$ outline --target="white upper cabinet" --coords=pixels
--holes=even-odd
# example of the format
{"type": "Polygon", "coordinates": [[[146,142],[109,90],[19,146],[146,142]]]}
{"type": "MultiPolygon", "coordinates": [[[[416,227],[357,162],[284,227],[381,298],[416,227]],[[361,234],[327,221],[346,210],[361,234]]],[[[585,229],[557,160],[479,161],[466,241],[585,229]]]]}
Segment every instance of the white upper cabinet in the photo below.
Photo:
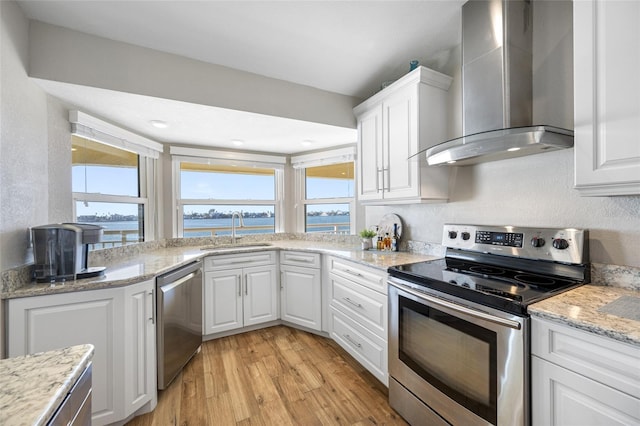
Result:
{"type": "Polygon", "coordinates": [[[575,186],[583,195],[600,196],[640,194],[640,1],[587,1],[573,2],[574,30],[574,90],[575,138],[575,186]]]}
{"type": "Polygon", "coordinates": [[[401,204],[444,201],[448,200],[448,180],[450,169],[446,167],[428,167],[423,154],[410,159],[413,155],[446,139],[446,97],[452,78],[424,67],[420,67],[354,108],[358,123],[358,199],[365,204],[401,204]]]}

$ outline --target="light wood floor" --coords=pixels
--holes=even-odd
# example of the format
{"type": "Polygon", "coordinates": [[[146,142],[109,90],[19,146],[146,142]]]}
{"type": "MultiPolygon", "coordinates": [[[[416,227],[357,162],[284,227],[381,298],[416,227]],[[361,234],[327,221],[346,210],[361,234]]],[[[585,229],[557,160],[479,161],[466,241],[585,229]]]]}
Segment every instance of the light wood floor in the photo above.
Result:
{"type": "Polygon", "coordinates": [[[402,418],[388,405],[386,388],[365,370],[332,340],[284,326],[278,326],[205,342],[200,353],[196,355],[169,387],[159,393],[157,407],[153,412],[134,418],[128,426],[157,425],[341,425],[370,425],[393,424],[406,425],[402,418]]]}

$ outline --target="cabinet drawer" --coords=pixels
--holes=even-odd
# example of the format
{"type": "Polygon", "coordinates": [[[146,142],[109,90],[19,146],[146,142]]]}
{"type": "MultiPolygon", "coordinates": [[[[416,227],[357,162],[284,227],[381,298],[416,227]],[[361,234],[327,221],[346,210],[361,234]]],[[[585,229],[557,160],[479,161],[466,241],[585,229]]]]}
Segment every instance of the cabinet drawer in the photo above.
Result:
{"type": "Polygon", "coordinates": [[[204,272],[216,270],[234,268],[240,268],[272,264],[276,263],[276,251],[260,251],[256,252],[249,252],[244,254],[220,255],[209,256],[204,259],[204,272]]]}
{"type": "Polygon", "coordinates": [[[331,309],[331,335],[333,339],[377,378],[386,385],[388,385],[387,354],[387,343],[344,315],[333,307],[331,309]]]}
{"type": "Polygon", "coordinates": [[[611,339],[544,320],[534,317],[532,321],[532,354],[565,368],[588,377],[640,399],[640,349],[611,339]]]}
{"type": "Polygon", "coordinates": [[[320,268],[320,253],[315,253],[296,251],[288,251],[284,250],[280,252],[280,264],[286,265],[301,266],[315,268],[320,268]]]}
{"type": "Polygon", "coordinates": [[[81,375],[59,408],[50,420],[48,424],[53,425],[61,424],[72,425],[87,425],[91,424],[91,406],[92,366],[90,364],[81,375]]]}
{"type": "Polygon", "coordinates": [[[387,284],[386,282],[387,276],[386,272],[380,271],[351,262],[335,258],[331,258],[329,267],[330,271],[335,274],[351,280],[366,287],[367,287],[387,295],[387,284]]]}
{"type": "Polygon", "coordinates": [[[353,319],[384,340],[387,341],[387,331],[388,315],[387,296],[352,282],[335,274],[331,274],[331,305],[353,319]]]}

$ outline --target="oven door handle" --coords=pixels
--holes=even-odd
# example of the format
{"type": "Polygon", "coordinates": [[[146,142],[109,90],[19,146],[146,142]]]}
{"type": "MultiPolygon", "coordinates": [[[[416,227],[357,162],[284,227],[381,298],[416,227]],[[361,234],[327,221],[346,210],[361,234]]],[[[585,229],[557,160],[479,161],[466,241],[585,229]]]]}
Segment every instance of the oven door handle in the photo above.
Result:
{"type": "Polygon", "coordinates": [[[502,318],[483,312],[472,309],[461,305],[428,295],[422,292],[417,291],[410,287],[391,277],[388,279],[388,283],[402,291],[406,292],[414,296],[438,306],[448,308],[454,311],[477,318],[514,329],[519,330],[523,327],[519,322],[502,318]]]}

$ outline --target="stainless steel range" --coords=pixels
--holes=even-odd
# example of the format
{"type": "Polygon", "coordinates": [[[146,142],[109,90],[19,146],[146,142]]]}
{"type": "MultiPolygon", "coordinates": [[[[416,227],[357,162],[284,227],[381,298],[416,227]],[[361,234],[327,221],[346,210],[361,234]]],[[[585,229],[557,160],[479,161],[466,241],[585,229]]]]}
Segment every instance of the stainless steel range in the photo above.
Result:
{"type": "Polygon", "coordinates": [[[509,426],[530,424],[529,365],[529,322],[527,305],[589,282],[588,245],[588,232],[584,230],[446,224],[443,230],[443,244],[448,248],[444,259],[397,266],[389,269],[389,398],[391,406],[412,424],[494,425],[509,426]]]}

